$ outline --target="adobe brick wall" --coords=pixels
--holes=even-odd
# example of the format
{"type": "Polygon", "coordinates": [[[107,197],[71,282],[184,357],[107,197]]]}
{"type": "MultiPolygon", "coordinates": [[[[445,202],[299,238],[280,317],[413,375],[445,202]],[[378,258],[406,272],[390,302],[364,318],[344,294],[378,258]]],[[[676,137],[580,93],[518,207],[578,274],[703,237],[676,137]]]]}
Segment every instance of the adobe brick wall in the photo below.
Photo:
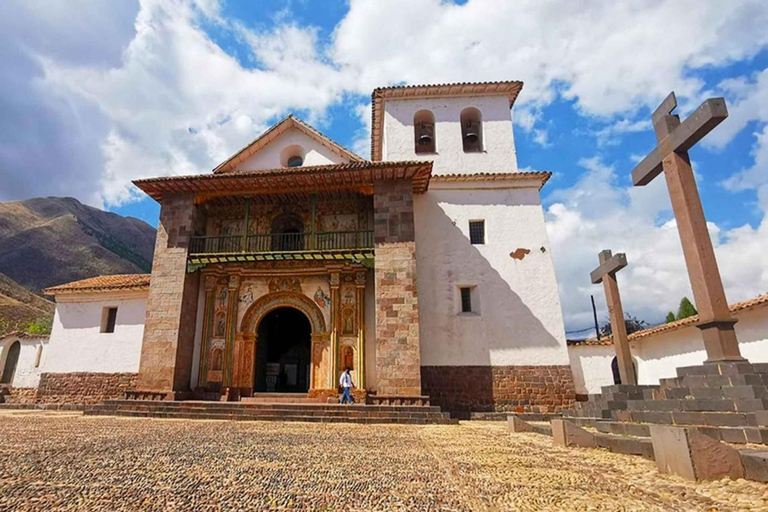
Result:
{"type": "Polygon", "coordinates": [[[377,181],[374,187],[375,267],[375,308],[377,392],[381,394],[404,395],[421,395],[420,348],[418,325],[418,302],[416,284],[415,238],[412,184],[409,180],[377,181]]]}
{"type": "Polygon", "coordinates": [[[138,388],[142,390],[165,391],[183,391],[189,388],[194,339],[199,273],[186,274],[189,239],[200,221],[191,195],[165,197],[162,202],[148,298],[138,382],[138,388]]]}
{"type": "Polygon", "coordinates": [[[439,406],[456,417],[464,418],[469,417],[469,412],[510,412],[551,413],[572,407],[575,397],[575,389],[570,367],[566,365],[554,365],[550,366],[425,366],[421,368],[423,392],[430,397],[432,404],[439,406]]]}
{"type": "Polygon", "coordinates": [[[101,373],[76,372],[72,373],[42,373],[37,393],[37,403],[95,404],[107,399],[123,398],[125,390],[136,388],[137,378],[137,373],[101,373]]]}

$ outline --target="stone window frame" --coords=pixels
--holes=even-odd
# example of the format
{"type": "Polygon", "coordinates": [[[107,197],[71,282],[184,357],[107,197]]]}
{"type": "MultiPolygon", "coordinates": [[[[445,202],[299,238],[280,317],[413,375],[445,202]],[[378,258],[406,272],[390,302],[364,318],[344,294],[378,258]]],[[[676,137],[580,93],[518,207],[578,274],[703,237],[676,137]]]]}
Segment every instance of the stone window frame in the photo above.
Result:
{"type": "Polygon", "coordinates": [[[471,284],[460,284],[455,286],[455,311],[457,316],[468,317],[479,317],[481,313],[480,307],[479,292],[477,285],[471,284]],[[465,298],[468,299],[469,310],[465,310],[465,298]],[[469,294],[468,297],[464,297],[465,292],[469,294]]]}
{"type": "Polygon", "coordinates": [[[114,334],[117,324],[117,320],[118,306],[104,306],[102,309],[101,321],[100,326],[100,334],[114,334]],[[114,315],[112,316],[112,311],[114,311],[114,315]]]}
{"type": "Polygon", "coordinates": [[[486,238],[485,219],[469,219],[468,224],[470,243],[473,245],[486,245],[486,238]]]}

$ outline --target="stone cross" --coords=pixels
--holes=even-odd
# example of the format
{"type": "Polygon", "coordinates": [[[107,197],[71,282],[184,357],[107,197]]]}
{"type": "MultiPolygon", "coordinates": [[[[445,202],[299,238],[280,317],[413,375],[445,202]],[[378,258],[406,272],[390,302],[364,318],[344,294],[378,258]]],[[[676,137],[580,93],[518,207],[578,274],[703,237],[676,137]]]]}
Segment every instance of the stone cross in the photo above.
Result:
{"type": "Polygon", "coordinates": [[[628,338],[622,305],[615,273],[627,266],[626,255],[621,253],[612,256],[612,251],[604,250],[599,253],[599,266],[590,273],[592,284],[603,282],[610,319],[614,346],[616,354],[619,372],[622,384],[636,385],[637,381],[629,347],[628,338]]]}
{"type": "Polygon", "coordinates": [[[701,331],[707,355],[707,362],[746,361],[741,356],[734,328],[735,320],[729,310],[689,157],[688,150],[728,116],[727,107],[723,98],[708,99],[682,123],[677,115],[671,115],[677,106],[676,98],[673,91],[651,116],[659,145],[631,171],[634,186],[645,186],[663,171],[665,176],[677,225],[699,318],[697,326],[701,331]]]}

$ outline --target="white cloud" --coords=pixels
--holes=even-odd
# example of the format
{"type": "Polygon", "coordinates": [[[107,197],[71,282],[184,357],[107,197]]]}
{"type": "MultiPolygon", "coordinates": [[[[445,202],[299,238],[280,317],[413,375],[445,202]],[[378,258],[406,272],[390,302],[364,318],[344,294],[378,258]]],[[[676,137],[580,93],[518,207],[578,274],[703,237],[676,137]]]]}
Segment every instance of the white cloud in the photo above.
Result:
{"type": "MultiPolygon", "coordinates": [[[[675,309],[681,297],[692,296],[675,221],[671,217],[670,205],[664,179],[657,179],[645,187],[625,187],[618,185],[614,168],[595,158],[579,162],[587,170],[572,188],[555,190],[547,198],[547,203],[553,203],[546,210],[547,227],[553,250],[565,320],[569,330],[585,327],[592,323],[589,297],[592,293],[599,305],[601,322],[607,316],[602,287],[590,283],[589,272],[598,265],[597,255],[603,248],[626,253],[630,265],[618,274],[624,310],[652,322],[660,322],[667,311],[675,309]]],[[[747,225],[726,231],[713,224],[709,225],[728,298],[731,302],[747,299],[768,291],[768,260],[760,256],[768,250],[768,222],[765,218],[756,230],[747,225]]]]}

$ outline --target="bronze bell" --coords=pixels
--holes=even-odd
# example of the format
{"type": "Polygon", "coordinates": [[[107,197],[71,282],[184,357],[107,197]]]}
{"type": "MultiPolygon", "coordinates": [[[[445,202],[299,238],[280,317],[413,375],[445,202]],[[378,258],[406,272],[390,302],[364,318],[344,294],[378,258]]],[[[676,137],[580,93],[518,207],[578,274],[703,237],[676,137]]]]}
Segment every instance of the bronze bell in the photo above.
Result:
{"type": "Polygon", "coordinates": [[[426,124],[422,123],[420,127],[419,142],[420,145],[427,145],[431,144],[432,140],[432,136],[430,126],[426,124]]]}
{"type": "Polygon", "coordinates": [[[466,128],[465,141],[471,144],[473,144],[477,142],[479,138],[478,127],[477,123],[470,121],[466,122],[466,128]]]}

